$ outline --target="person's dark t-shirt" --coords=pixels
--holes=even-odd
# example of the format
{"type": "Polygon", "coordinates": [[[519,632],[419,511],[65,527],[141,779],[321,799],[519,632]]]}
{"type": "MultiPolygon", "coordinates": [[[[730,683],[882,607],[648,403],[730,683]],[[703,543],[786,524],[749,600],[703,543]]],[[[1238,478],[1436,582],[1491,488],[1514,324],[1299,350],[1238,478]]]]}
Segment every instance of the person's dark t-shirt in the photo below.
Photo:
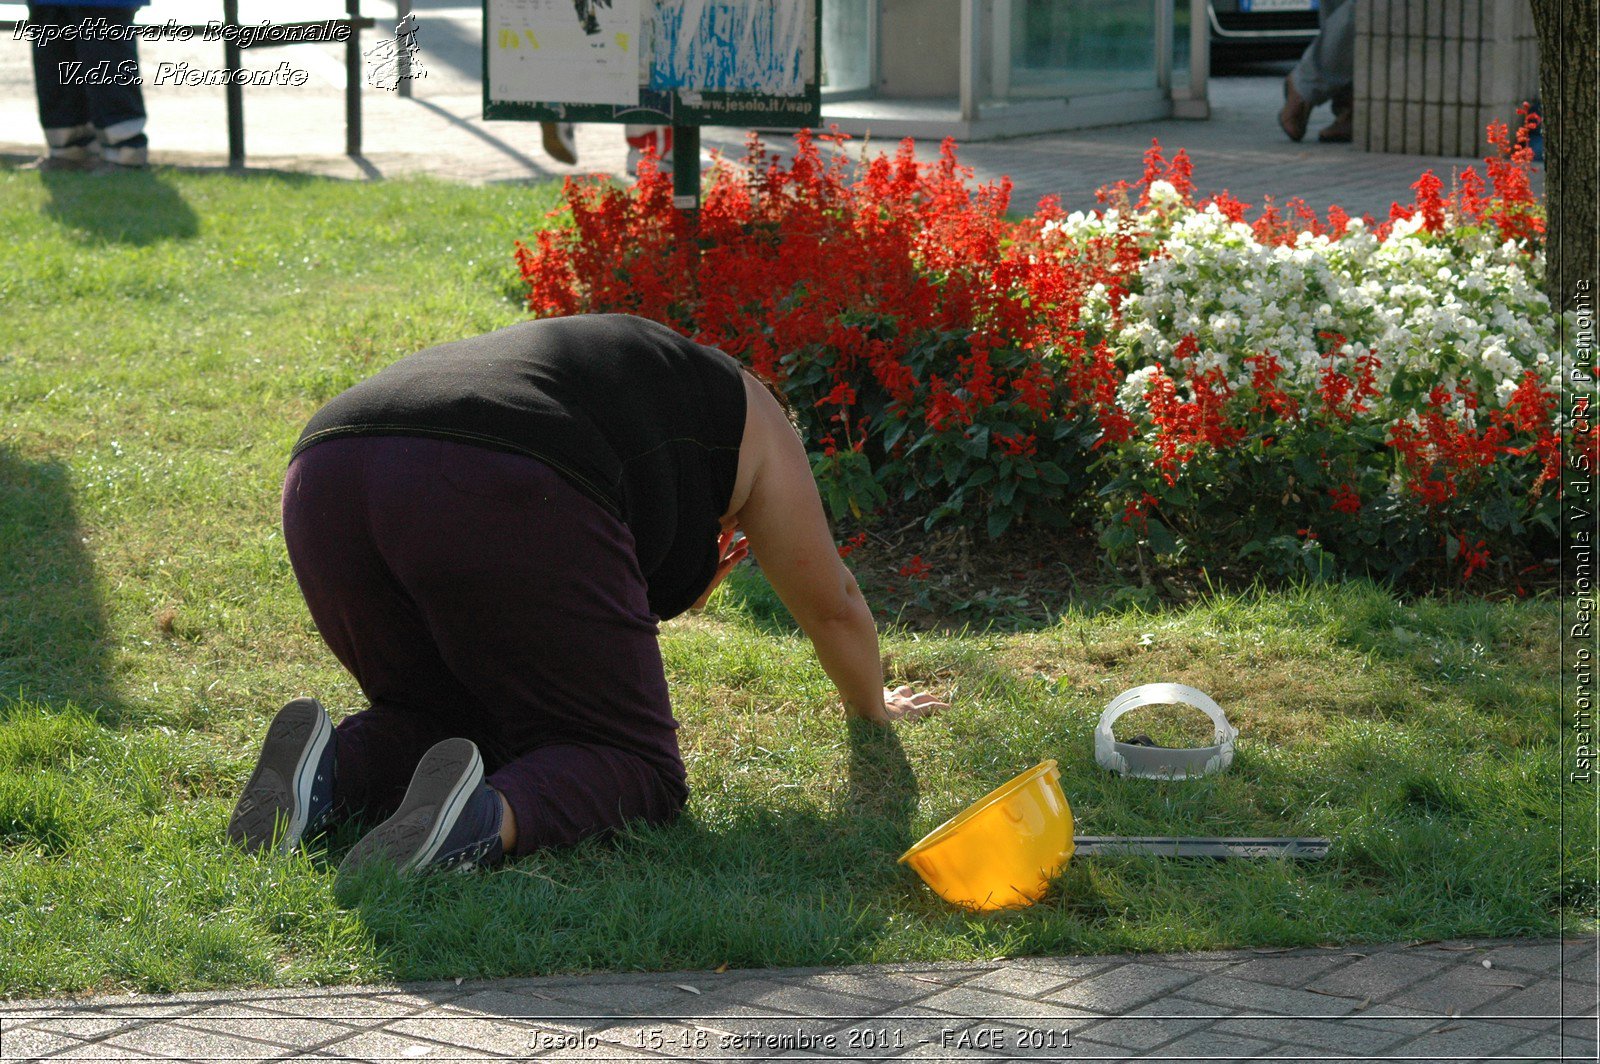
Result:
{"type": "Polygon", "coordinates": [[[652,611],[663,620],[683,612],[701,595],[716,571],[718,522],[730,503],[747,412],[741,368],[731,356],[687,340],[663,325],[627,315],[587,315],[531,321],[477,337],[436,346],[408,356],[334,398],[313,416],[294,448],[294,455],[323,440],[354,435],[426,435],[527,455],[544,462],[628,526],[633,535],[652,611]]]}

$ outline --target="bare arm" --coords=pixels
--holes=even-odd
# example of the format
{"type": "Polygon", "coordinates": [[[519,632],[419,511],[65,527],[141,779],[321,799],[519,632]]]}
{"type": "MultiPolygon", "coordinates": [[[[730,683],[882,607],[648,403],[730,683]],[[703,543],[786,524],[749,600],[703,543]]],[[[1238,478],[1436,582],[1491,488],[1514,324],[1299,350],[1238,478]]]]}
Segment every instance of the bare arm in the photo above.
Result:
{"type": "Polygon", "coordinates": [[[901,717],[914,717],[944,706],[931,697],[903,688],[890,693],[884,690],[877,631],[873,618],[853,575],[838,556],[803,446],[772,397],[756,389],[750,398],[761,405],[752,409],[750,417],[762,419],[746,445],[758,447],[758,464],[748,500],[737,519],[775,592],[812,642],[820,664],[839,689],[848,714],[882,722],[901,717]]]}

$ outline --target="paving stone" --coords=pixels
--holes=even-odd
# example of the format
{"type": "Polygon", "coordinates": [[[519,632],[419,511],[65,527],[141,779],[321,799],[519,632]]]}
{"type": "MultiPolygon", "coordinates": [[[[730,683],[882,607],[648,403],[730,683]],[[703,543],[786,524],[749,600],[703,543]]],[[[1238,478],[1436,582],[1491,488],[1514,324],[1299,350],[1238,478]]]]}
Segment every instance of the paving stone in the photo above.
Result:
{"type": "Polygon", "coordinates": [[[576,1034],[490,1015],[473,1018],[441,1014],[431,1014],[426,1016],[397,1020],[383,1027],[386,1033],[458,1046],[489,1053],[513,1056],[527,1056],[548,1050],[565,1047],[576,1034]]]}
{"type": "Polygon", "coordinates": [[[1388,1031],[1393,1031],[1414,1036],[1422,1034],[1440,1025],[1439,1019],[1420,1016],[1417,1010],[1394,1005],[1380,1004],[1361,1009],[1344,1018],[1343,1022],[1388,1031]]]}
{"type": "Polygon", "coordinates": [[[83,1039],[103,1037],[138,1025],[139,1021],[132,1021],[83,1012],[73,1015],[34,1020],[29,1024],[34,1028],[83,1039]]]}
{"type": "Polygon", "coordinates": [[[886,1003],[895,1008],[917,1001],[943,989],[969,982],[971,977],[963,975],[960,979],[941,978],[938,973],[923,975],[878,973],[860,974],[848,970],[810,977],[806,982],[821,989],[886,1003]]]}
{"type": "MultiPolygon", "coordinates": [[[[1039,957],[1035,958],[1016,958],[1006,961],[1004,967],[1011,970],[1046,974],[1057,974],[1065,981],[1075,981],[1090,977],[1127,962],[1127,958],[1061,958],[1039,957]]],[[[981,974],[970,978],[966,982],[981,978],[981,974]]]]}
{"type": "Polygon", "coordinates": [[[969,989],[964,986],[931,996],[920,1003],[924,1007],[959,1016],[986,1021],[1000,1021],[1019,1018],[1028,1019],[1041,1018],[1074,1019],[1090,1018],[1093,1014],[1053,998],[1035,1000],[994,993],[980,989],[969,989]]]}
{"type": "Polygon", "coordinates": [[[46,1059],[51,1062],[62,1060],[169,1060],[173,1058],[141,1051],[127,1046],[117,1045],[107,1041],[96,1041],[77,1045],[46,1059]]]}
{"type": "Polygon", "coordinates": [[[1594,1041],[1600,1036],[1600,1032],[1597,1032],[1595,1019],[1568,1019],[1560,1022],[1559,1028],[1565,1038],[1572,1040],[1594,1041]]]}
{"type": "Polygon", "coordinates": [[[1129,1011],[1123,1016],[1115,1016],[1105,1021],[1109,1023],[1130,1017],[1150,1018],[1202,1018],[1208,1020],[1231,1018],[1221,1014],[1215,1005],[1171,996],[1148,1002],[1129,1011]]]}
{"type": "Polygon", "coordinates": [[[975,977],[962,984],[965,989],[980,989],[1027,997],[1035,997],[1064,987],[1074,979],[1061,972],[1048,969],[1028,969],[1006,966],[975,977]]]}
{"type": "Polygon", "coordinates": [[[1539,979],[1535,976],[1525,975],[1531,984],[1473,1012],[1477,1015],[1494,1017],[1525,1029],[1543,1030],[1552,1029],[1560,1020],[1560,982],[1554,979],[1539,979]]]}
{"type": "Polygon", "coordinates": [[[1029,1060],[1076,1057],[1081,1039],[1072,1020],[1022,1022],[1020,1023],[981,1023],[962,1030],[945,1030],[934,1032],[930,1041],[946,1048],[947,1054],[954,1057],[964,1056],[968,1049],[975,1049],[1010,1059],[1029,1060]]]}
{"type": "Polygon", "coordinates": [[[1437,1057],[1443,1059],[1457,1059],[1500,1055],[1511,1046],[1525,1040],[1527,1033],[1524,1029],[1491,1021],[1474,1020],[1464,1017],[1436,1023],[1433,1029],[1419,1037],[1396,1045],[1391,1051],[1393,1055],[1403,1057],[1437,1057]]]}
{"type": "Polygon", "coordinates": [[[1079,1033],[1081,1040],[1107,1045],[1122,1050],[1146,1052],[1184,1035],[1192,1033],[1212,1025],[1214,1021],[1207,1018],[1143,1018],[1130,1016],[1100,1020],[1084,1024],[1079,1033]]]}
{"type": "Polygon", "coordinates": [[[1211,1028],[1189,1034],[1161,1047],[1161,1056],[1165,1061],[1190,1055],[1212,1059],[1245,1058],[1259,1056],[1272,1050],[1274,1042],[1230,1034],[1211,1028]]]}
{"type": "Polygon", "coordinates": [[[304,1047],[317,1045],[350,1034],[354,1025],[277,1015],[261,1010],[233,1004],[213,1006],[182,1018],[180,1022],[183,1026],[244,1037],[289,1047],[304,1047]]]}
{"type": "Polygon", "coordinates": [[[466,1048],[450,1047],[391,1034],[383,1031],[371,1031],[358,1034],[320,1050],[317,1056],[345,1060],[365,1061],[450,1060],[508,1059],[500,1055],[466,1048]]]}
{"type": "Polygon", "coordinates": [[[1097,1013],[1119,1015],[1195,981],[1195,974],[1131,961],[1082,980],[1063,990],[1047,995],[1046,999],[1097,1013]]]}
{"type": "Polygon", "coordinates": [[[1580,1059],[1594,1059],[1592,1048],[1595,1043],[1587,1043],[1591,1050],[1586,1058],[1573,1053],[1570,1045],[1564,1046],[1559,1036],[1546,1034],[1539,1036],[1532,1040],[1515,1046],[1507,1050],[1505,1055],[1509,1057],[1556,1061],[1561,1059],[1565,1056],[1580,1059]]]}
{"type": "Polygon", "coordinates": [[[1229,978],[1282,986],[1299,987],[1340,967],[1353,963],[1356,958],[1344,953],[1312,952],[1253,957],[1227,969],[1226,974],[1229,978]]]}
{"type": "MultiPolygon", "coordinates": [[[[706,1051],[695,1051],[690,1048],[697,1040],[697,1029],[686,1025],[657,1023],[649,1025],[629,1024],[594,1032],[594,1037],[579,1045],[560,1048],[541,1054],[537,1060],[656,1060],[669,1059],[690,1060],[706,1055],[706,1051]]],[[[707,1049],[713,1044],[708,1034],[706,1043],[707,1049]]]]}
{"type": "Polygon", "coordinates": [[[419,1018],[452,1015],[490,1016],[532,1022],[559,1020],[597,1024],[616,1018],[630,1018],[636,1016],[653,1019],[661,1016],[664,1010],[660,1008],[608,1008],[596,1003],[563,1000],[527,991],[509,992],[498,990],[481,990],[419,1015],[419,1018]]]}
{"type": "Polygon", "coordinates": [[[1225,1019],[1214,1024],[1214,1030],[1267,1041],[1278,1041],[1345,1055],[1367,1054],[1378,1055],[1399,1042],[1414,1036],[1415,1032],[1385,1030],[1351,1023],[1341,1019],[1312,1019],[1297,1017],[1265,1019],[1225,1019]]]}
{"type": "Polygon", "coordinates": [[[1306,989],[1360,1000],[1387,1001],[1424,979],[1437,975],[1439,968],[1437,962],[1396,952],[1384,952],[1371,955],[1320,977],[1306,985],[1306,989]]]}
{"type": "Polygon", "coordinates": [[[1595,1016],[1597,1011],[1597,991],[1594,985],[1573,982],[1570,978],[1563,981],[1561,988],[1561,1013],[1567,1016],[1595,1016]]]}
{"type": "Polygon", "coordinates": [[[121,1032],[105,1041],[105,1045],[126,1048],[153,1055],[206,1060],[260,1060],[280,1055],[281,1048],[254,1041],[211,1032],[192,1029],[169,1023],[156,1023],[121,1032]]]}
{"type": "Polygon", "coordinates": [[[957,1059],[1002,1060],[1002,1056],[998,1053],[972,1048],[954,1049],[954,1040],[948,1046],[936,1040],[917,1044],[890,1059],[897,1060],[940,1060],[948,1062],[957,1059]]]}
{"type": "MultiPolygon", "coordinates": [[[[694,997],[674,988],[648,984],[611,984],[598,983],[587,985],[579,984],[536,989],[531,986],[505,987],[500,990],[528,1000],[530,1008],[539,1009],[544,1002],[550,1002],[551,1015],[571,1004],[582,1006],[581,1011],[596,1015],[633,1016],[666,1011],[694,997]]],[[[458,1001],[454,1007],[462,1007],[458,1001]]]]}
{"type": "Polygon", "coordinates": [[[267,1012],[364,1027],[371,1021],[402,1017],[441,1007],[439,1003],[405,995],[358,996],[347,991],[341,995],[309,997],[300,996],[266,997],[253,1002],[252,1007],[267,1012]]]}
{"type": "Polygon", "coordinates": [[[1521,943],[1503,946],[1486,952],[1483,957],[1491,962],[1494,970],[1511,969],[1554,975],[1561,969],[1561,947],[1559,942],[1521,943]]]}
{"type": "Polygon", "coordinates": [[[1422,1011],[1442,1014],[1482,1012],[1493,1012],[1495,1007],[1488,1003],[1515,990],[1509,983],[1518,982],[1473,963],[1458,963],[1441,968],[1424,981],[1390,998],[1395,1004],[1412,1006],[1422,1011]]]}
{"type": "Polygon", "coordinates": [[[54,1032],[33,1028],[18,1027],[0,1021],[0,1061],[19,1061],[33,1058],[81,1044],[79,1040],[54,1032]]]}
{"type": "Polygon", "coordinates": [[[1190,983],[1176,992],[1179,996],[1220,1006],[1220,1011],[1251,1013],[1269,1013],[1287,1016],[1317,1016],[1342,1015],[1351,1012],[1359,1002],[1348,999],[1313,993],[1288,987],[1244,981],[1224,976],[1212,976],[1190,983]]]}
{"type": "Polygon", "coordinates": [[[1600,1060],[1600,1043],[1594,1040],[1575,1039],[1569,1038],[1562,1043],[1565,1060],[1593,1061],[1600,1060]]]}
{"type": "Polygon", "coordinates": [[[834,992],[821,986],[795,985],[774,979],[749,980],[736,990],[736,1000],[748,1006],[817,1018],[866,1019],[892,1010],[890,1006],[881,1001],[834,992]]]}

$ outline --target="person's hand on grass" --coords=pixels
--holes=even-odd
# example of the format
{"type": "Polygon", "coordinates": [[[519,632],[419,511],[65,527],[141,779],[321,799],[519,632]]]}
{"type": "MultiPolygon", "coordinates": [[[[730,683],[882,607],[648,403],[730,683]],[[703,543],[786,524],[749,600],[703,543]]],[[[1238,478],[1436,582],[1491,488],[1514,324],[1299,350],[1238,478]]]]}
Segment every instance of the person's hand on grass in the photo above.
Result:
{"type": "Polygon", "coordinates": [[[911,721],[949,708],[949,704],[941,701],[935,695],[918,692],[908,684],[894,689],[883,689],[884,703],[881,713],[862,712],[854,706],[847,703],[847,714],[884,724],[900,720],[911,721]]]}
{"type": "Polygon", "coordinates": [[[707,589],[693,605],[691,609],[700,610],[705,607],[711,595],[732,570],[749,555],[748,542],[739,532],[736,524],[720,533],[718,544],[719,564],[707,589]]]}

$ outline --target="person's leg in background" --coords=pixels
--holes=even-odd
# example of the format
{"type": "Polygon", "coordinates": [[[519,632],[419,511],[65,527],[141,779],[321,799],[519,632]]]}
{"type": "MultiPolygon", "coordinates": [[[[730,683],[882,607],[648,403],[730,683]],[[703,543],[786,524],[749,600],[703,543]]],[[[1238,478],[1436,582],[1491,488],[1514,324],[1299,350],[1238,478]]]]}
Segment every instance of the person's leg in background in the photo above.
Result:
{"type": "Polygon", "coordinates": [[[1324,141],[1349,141],[1352,123],[1354,47],[1354,0],[1323,0],[1320,12],[1321,30],[1284,82],[1285,104],[1279,116],[1280,125],[1292,140],[1302,140],[1312,109],[1324,102],[1333,100],[1336,122],[1319,136],[1324,141]]]}
{"type": "MultiPolygon", "coordinates": [[[[137,40],[131,36],[94,36],[76,43],[77,59],[90,69],[104,62],[111,75],[107,82],[84,85],[90,121],[101,143],[104,160],[117,166],[139,168],[148,164],[148,139],[145,131],[146,113],[138,79],[139,69],[137,40]]],[[[132,24],[136,8],[132,7],[84,8],[105,19],[112,25],[126,27],[132,24]]]]}
{"type": "MultiPolygon", "coordinates": [[[[141,167],[147,164],[146,115],[138,79],[137,41],[118,33],[80,33],[75,39],[33,43],[33,61],[36,95],[48,153],[39,165],[47,169],[88,168],[102,158],[119,166],[141,167]]],[[[30,4],[29,22],[42,25],[79,25],[90,19],[104,19],[110,28],[131,26],[136,8],[30,4]]]]}
{"type": "Polygon", "coordinates": [[[648,150],[653,150],[656,156],[658,171],[662,173],[671,173],[673,168],[673,145],[672,128],[667,126],[624,124],[625,140],[628,146],[627,172],[636,176],[641,161],[648,150]]]}
{"type": "MultiPolygon", "coordinates": [[[[61,65],[76,62],[76,41],[59,39],[46,41],[40,38],[31,43],[37,105],[47,147],[46,155],[37,163],[41,169],[85,169],[98,160],[99,146],[92,124],[84,86],[62,82],[61,65]]],[[[34,26],[75,26],[91,9],[50,4],[29,4],[27,21],[34,26]]]]}

